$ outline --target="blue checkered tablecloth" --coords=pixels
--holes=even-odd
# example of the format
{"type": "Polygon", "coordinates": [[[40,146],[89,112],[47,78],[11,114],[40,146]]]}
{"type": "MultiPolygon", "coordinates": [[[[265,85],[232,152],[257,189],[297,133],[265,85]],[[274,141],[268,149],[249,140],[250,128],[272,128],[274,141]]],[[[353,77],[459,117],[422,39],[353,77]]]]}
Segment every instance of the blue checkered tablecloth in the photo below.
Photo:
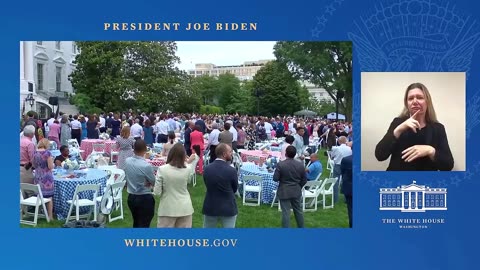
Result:
{"type": "MultiPolygon", "coordinates": [[[[54,175],[54,212],[56,215],[58,220],[65,220],[68,214],[69,209],[70,205],[66,202],[69,200],[72,200],[77,185],[93,184],[100,185],[98,196],[103,195],[103,191],[106,186],[106,184],[108,177],[106,171],[98,169],[87,169],[83,170],[80,170],[77,172],[86,173],[85,177],[75,178],[70,179],[68,178],[62,178],[61,174],[54,175]]],[[[83,192],[79,194],[81,199],[87,198],[92,199],[93,197],[93,192],[83,192]]],[[[88,213],[90,207],[80,207],[80,214],[88,213]]]]}
{"type": "MultiPolygon", "coordinates": [[[[263,183],[262,181],[261,203],[270,204],[274,198],[273,190],[276,190],[278,187],[278,182],[273,182],[273,173],[274,172],[270,173],[266,170],[263,171],[258,169],[258,166],[253,163],[244,162],[240,170],[240,180],[243,184],[243,178],[246,175],[254,175],[262,177],[263,183]]],[[[246,198],[257,198],[258,193],[254,193],[246,192],[246,198]]],[[[258,185],[257,182],[250,181],[246,183],[249,185],[258,185]]],[[[239,186],[239,192],[243,195],[243,185],[239,186]]]]}

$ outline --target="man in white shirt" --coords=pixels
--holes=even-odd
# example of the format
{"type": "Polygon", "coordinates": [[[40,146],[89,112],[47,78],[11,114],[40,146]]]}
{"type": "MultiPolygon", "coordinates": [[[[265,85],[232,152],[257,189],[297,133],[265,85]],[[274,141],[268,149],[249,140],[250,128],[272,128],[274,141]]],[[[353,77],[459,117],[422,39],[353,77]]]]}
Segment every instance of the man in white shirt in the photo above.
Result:
{"type": "Polygon", "coordinates": [[[338,195],[340,180],[341,172],[341,162],[344,157],[352,155],[352,151],[350,147],[346,145],[348,139],[344,136],[340,136],[338,139],[339,146],[336,146],[332,147],[332,149],[331,156],[334,161],[334,164],[333,177],[338,177],[338,179],[335,185],[334,186],[334,202],[337,203],[338,201],[338,195]]]}
{"type": "Polygon", "coordinates": [[[268,141],[269,139],[270,141],[272,137],[271,136],[271,132],[273,128],[273,127],[269,121],[268,122],[268,118],[266,122],[265,120],[265,129],[268,141]]]}
{"type": "Polygon", "coordinates": [[[104,116],[104,113],[101,113],[99,117],[100,126],[99,131],[100,129],[100,133],[105,133],[106,131],[106,120],[104,116]]]}
{"type": "Polygon", "coordinates": [[[165,117],[163,115],[161,116],[160,117],[160,121],[156,124],[157,136],[157,142],[160,143],[167,143],[168,141],[168,136],[169,124],[165,121],[165,117]]]}
{"type": "Polygon", "coordinates": [[[233,121],[229,120],[226,122],[230,124],[230,126],[229,133],[230,131],[233,135],[232,145],[232,149],[236,152],[237,152],[237,145],[238,133],[236,129],[233,124],[233,121]]]}
{"type": "Polygon", "coordinates": [[[142,139],[143,137],[143,129],[141,125],[139,124],[140,120],[139,119],[135,119],[135,124],[133,124],[130,130],[131,135],[135,140],[142,139]]]}
{"type": "Polygon", "coordinates": [[[211,163],[217,158],[215,152],[215,150],[219,142],[218,140],[220,132],[218,129],[218,125],[217,123],[213,123],[212,125],[212,129],[213,129],[210,133],[208,139],[208,141],[207,150],[209,147],[210,151],[210,157],[209,162],[211,163]]]}
{"type": "Polygon", "coordinates": [[[81,124],[78,120],[78,115],[74,115],[73,118],[74,119],[71,123],[71,135],[72,139],[76,139],[79,145],[81,144],[82,134],[81,124]]]}

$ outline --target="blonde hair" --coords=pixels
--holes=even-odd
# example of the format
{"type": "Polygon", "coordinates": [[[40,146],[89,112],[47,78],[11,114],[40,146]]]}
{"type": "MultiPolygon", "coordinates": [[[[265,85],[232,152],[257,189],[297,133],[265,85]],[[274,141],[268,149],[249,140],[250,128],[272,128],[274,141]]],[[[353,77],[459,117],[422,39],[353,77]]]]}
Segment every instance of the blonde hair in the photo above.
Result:
{"type": "Polygon", "coordinates": [[[49,140],[44,138],[45,139],[41,139],[37,144],[37,149],[41,148],[45,149],[49,149],[50,147],[50,142],[49,140]]]}
{"type": "Polygon", "coordinates": [[[412,84],[408,86],[405,92],[404,99],[404,107],[400,115],[400,117],[410,117],[409,109],[408,108],[408,94],[410,90],[417,88],[419,89],[423,92],[427,106],[427,108],[425,117],[425,121],[428,123],[430,122],[434,123],[438,122],[434,108],[432,99],[430,94],[426,86],[421,83],[412,83],[412,84]]]}
{"type": "Polygon", "coordinates": [[[130,134],[130,126],[124,126],[121,131],[120,135],[121,137],[126,139],[129,138],[130,134]]]}

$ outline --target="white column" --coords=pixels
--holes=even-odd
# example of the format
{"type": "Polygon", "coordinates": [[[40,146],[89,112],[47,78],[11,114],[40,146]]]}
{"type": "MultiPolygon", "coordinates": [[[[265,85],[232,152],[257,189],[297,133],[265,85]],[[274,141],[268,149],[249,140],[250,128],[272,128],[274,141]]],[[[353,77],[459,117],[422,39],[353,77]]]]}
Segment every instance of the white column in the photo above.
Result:
{"type": "Polygon", "coordinates": [[[425,191],[423,191],[422,194],[422,209],[426,208],[425,207],[425,191]]]}
{"type": "Polygon", "coordinates": [[[444,207],[447,208],[447,193],[444,193],[444,207]]]}
{"type": "Polygon", "coordinates": [[[33,55],[33,41],[28,41],[24,43],[25,52],[24,50],[25,68],[25,79],[29,82],[34,82],[33,67],[34,58],[33,55]]]}
{"type": "Polygon", "coordinates": [[[403,211],[404,207],[404,193],[406,192],[402,191],[402,195],[401,208],[403,211]]]}
{"type": "Polygon", "coordinates": [[[24,42],[22,41],[20,41],[20,80],[24,80],[25,78],[25,73],[24,60],[25,62],[24,55],[24,42]]]}
{"type": "Polygon", "coordinates": [[[417,210],[418,208],[418,192],[413,193],[415,194],[415,204],[417,210]]]}

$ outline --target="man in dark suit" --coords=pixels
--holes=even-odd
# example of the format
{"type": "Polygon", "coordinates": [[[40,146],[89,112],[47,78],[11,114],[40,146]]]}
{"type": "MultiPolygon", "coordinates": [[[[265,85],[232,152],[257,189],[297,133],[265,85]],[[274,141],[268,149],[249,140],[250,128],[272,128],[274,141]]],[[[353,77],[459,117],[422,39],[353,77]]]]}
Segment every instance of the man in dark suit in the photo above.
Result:
{"type": "Polygon", "coordinates": [[[215,152],[217,159],[212,163],[211,163],[205,168],[203,176],[206,188],[206,193],[202,212],[204,216],[203,228],[216,228],[219,220],[224,228],[235,228],[236,219],[238,212],[235,197],[238,187],[238,176],[236,170],[230,166],[233,156],[232,157],[233,151],[229,145],[221,143],[216,147],[215,152]]]}
{"type": "Polygon", "coordinates": [[[279,186],[277,190],[277,195],[282,211],[282,228],[290,228],[290,210],[293,208],[294,213],[298,229],[304,227],[304,220],[301,202],[302,194],[302,188],[307,182],[305,171],[303,164],[295,159],[296,153],[296,149],[293,145],[286,148],[286,160],[279,162],[276,168],[273,176],[273,180],[279,182],[279,186]]]}
{"type": "Polygon", "coordinates": [[[184,139],[184,145],[187,155],[189,156],[192,154],[191,147],[190,135],[193,130],[194,125],[193,122],[189,121],[187,123],[187,127],[185,128],[184,139]]]}
{"type": "Polygon", "coordinates": [[[201,118],[203,117],[199,117],[197,121],[196,120],[195,125],[197,125],[201,127],[201,130],[200,130],[204,135],[206,132],[206,125],[203,119],[201,118]]]}
{"type": "Polygon", "coordinates": [[[341,162],[341,166],[342,184],[341,190],[345,197],[347,206],[349,222],[349,227],[352,228],[352,208],[353,202],[352,191],[352,159],[353,155],[349,155],[351,156],[344,157],[341,162]]]}

